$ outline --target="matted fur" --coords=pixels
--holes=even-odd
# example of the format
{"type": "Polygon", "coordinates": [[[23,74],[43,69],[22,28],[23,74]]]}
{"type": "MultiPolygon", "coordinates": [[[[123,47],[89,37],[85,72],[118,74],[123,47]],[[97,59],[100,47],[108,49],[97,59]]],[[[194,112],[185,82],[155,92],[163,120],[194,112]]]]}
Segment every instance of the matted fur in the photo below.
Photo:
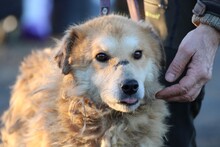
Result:
{"type": "Polygon", "coordinates": [[[155,99],[154,94],[163,87],[159,83],[160,70],[164,67],[164,54],[159,41],[150,25],[144,22],[134,22],[126,17],[114,15],[110,15],[91,20],[81,25],[71,27],[55,49],[46,49],[34,52],[24,60],[20,68],[21,74],[18,76],[17,81],[13,88],[9,109],[5,112],[2,118],[3,126],[1,130],[3,145],[11,147],[61,147],[68,147],[83,146],[94,147],[98,146],[105,147],[117,146],[130,147],[138,146],[145,147],[158,147],[163,146],[163,139],[167,130],[167,126],[164,122],[168,112],[164,101],[155,99]],[[127,78],[132,78],[137,80],[140,87],[136,95],[129,98],[137,99],[139,103],[132,105],[125,105],[119,102],[122,98],[119,83],[127,78]],[[101,52],[109,53],[110,59],[105,62],[100,62],[96,60],[96,55],[101,52]],[[132,57],[136,49],[143,51],[143,57],[137,60],[132,57]],[[53,60],[54,55],[56,61],[53,60]]]}

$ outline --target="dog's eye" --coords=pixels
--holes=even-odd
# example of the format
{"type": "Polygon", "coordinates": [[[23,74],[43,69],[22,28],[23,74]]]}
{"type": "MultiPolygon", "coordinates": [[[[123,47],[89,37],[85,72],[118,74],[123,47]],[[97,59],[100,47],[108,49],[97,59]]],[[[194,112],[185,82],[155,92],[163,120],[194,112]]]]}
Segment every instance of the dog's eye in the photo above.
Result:
{"type": "Polygon", "coordinates": [[[142,51],[140,50],[138,50],[133,53],[133,58],[137,60],[141,58],[142,56],[142,51]]]}
{"type": "Polygon", "coordinates": [[[107,54],[103,53],[98,53],[95,58],[96,58],[97,61],[104,62],[108,61],[110,58],[107,54]]]}

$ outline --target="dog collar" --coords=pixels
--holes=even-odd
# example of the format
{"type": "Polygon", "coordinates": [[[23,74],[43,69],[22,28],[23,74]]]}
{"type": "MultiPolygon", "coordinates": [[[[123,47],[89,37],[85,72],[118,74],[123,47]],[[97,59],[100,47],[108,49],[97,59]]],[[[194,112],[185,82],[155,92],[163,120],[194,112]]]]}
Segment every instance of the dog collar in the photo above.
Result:
{"type": "Polygon", "coordinates": [[[108,15],[110,12],[110,0],[100,0],[100,15],[108,15]]]}

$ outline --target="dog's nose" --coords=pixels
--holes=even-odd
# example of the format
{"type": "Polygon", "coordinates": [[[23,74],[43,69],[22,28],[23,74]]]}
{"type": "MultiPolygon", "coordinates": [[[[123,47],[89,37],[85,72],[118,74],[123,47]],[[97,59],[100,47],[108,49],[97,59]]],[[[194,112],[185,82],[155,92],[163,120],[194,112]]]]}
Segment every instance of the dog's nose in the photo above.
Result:
{"type": "Polygon", "coordinates": [[[138,82],[136,80],[132,79],[133,80],[124,80],[126,81],[122,82],[121,87],[122,90],[125,94],[130,95],[135,94],[138,90],[138,86],[139,88],[138,82]]]}

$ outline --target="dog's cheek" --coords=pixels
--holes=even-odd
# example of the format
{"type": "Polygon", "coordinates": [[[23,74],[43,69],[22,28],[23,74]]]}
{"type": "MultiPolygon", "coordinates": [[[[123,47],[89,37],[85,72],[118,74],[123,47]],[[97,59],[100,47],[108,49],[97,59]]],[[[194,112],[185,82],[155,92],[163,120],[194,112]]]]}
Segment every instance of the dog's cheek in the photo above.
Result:
{"type": "Polygon", "coordinates": [[[118,90],[117,79],[113,77],[116,77],[115,72],[114,72],[109,69],[107,70],[103,70],[103,69],[99,71],[94,71],[94,73],[92,77],[92,82],[98,90],[100,95],[100,99],[102,99],[104,101],[105,98],[112,99],[117,99],[119,91],[118,90]]]}
{"type": "Polygon", "coordinates": [[[143,81],[144,81],[144,90],[145,96],[146,98],[150,98],[151,99],[155,97],[156,96],[154,96],[157,91],[161,89],[161,86],[158,80],[159,75],[159,71],[160,72],[158,67],[155,63],[153,59],[148,59],[148,60],[143,68],[139,73],[141,73],[139,77],[140,82],[143,81]]]}
{"type": "Polygon", "coordinates": [[[73,77],[74,75],[74,84],[73,86],[76,92],[76,95],[81,96],[79,95],[83,95],[89,91],[91,87],[91,76],[92,72],[91,68],[87,67],[89,68],[83,69],[78,69],[74,70],[73,77]]]}
{"type": "Polygon", "coordinates": [[[94,70],[93,76],[92,74],[91,80],[94,85],[99,88],[102,87],[102,83],[106,81],[106,77],[104,77],[103,72],[95,72],[94,70]]]}
{"type": "Polygon", "coordinates": [[[155,79],[155,81],[145,81],[144,85],[145,89],[144,87],[145,91],[145,97],[148,99],[154,99],[155,98],[155,94],[160,90],[162,89],[162,86],[158,80],[159,79],[155,79]]]}

